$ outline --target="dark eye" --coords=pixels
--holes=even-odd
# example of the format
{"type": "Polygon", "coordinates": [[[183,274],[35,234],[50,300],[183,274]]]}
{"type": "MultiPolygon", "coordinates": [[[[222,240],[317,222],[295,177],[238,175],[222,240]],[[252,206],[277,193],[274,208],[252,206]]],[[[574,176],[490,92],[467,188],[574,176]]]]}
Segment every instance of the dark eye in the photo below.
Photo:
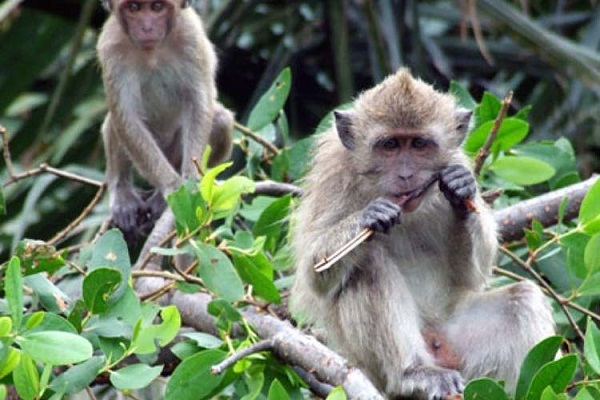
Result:
{"type": "Polygon", "coordinates": [[[398,139],[396,138],[388,138],[381,143],[381,147],[386,150],[393,150],[398,148],[399,146],[400,148],[400,143],[398,139]]]}
{"type": "Polygon", "coordinates": [[[152,11],[157,12],[159,12],[163,10],[165,6],[165,3],[162,1],[156,1],[152,3],[151,6],[152,11]]]}
{"type": "Polygon", "coordinates": [[[412,138],[411,145],[414,149],[422,149],[426,147],[429,143],[429,141],[428,140],[423,138],[418,137],[413,139],[412,138]]]}
{"type": "Polygon", "coordinates": [[[127,9],[128,11],[133,13],[137,12],[141,10],[141,6],[140,3],[136,2],[128,2],[127,5],[127,9]]]}

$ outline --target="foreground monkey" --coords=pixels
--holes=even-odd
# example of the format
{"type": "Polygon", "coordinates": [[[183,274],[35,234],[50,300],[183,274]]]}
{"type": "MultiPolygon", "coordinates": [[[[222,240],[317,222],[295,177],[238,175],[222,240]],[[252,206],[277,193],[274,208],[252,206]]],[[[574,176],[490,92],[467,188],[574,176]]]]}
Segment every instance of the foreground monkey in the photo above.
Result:
{"type": "Polygon", "coordinates": [[[122,230],[130,246],[163,214],[164,218],[157,223],[152,242],[146,245],[147,250],[157,244],[163,234],[172,229],[173,218],[169,211],[164,216],[165,196],[176,189],[188,178],[197,178],[198,174],[192,160],[193,156],[200,159],[207,144],[211,144],[212,152],[209,164],[213,165],[229,156],[233,126],[233,115],[217,102],[215,85],[216,57],[213,47],[206,36],[201,20],[186,0],[102,0],[103,5],[111,13],[102,30],[97,47],[109,109],[102,128],[107,160],[106,173],[113,224],[122,230]],[[132,166],[157,190],[146,199],[140,196],[131,182],[132,166]]]}
{"type": "Polygon", "coordinates": [[[406,70],[401,70],[359,97],[350,111],[335,111],[335,125],[319,139],[312,167],[306,178],[306,192],[294,217],[293,244],[297,269],[290,305],[296,316],[325,328],[328,340],[352,362],[360,366],[389,398],[443,399],[461,393],[466,379],[482,376],[505,380],[508,388],[514,387],[521,362],[528,351],[538,341],[553,334],[554,326],[549,306],[539,288],[530,282],[523,282],[484,292],[496,251],[496,226],[490,209],[481,199],[467,159],[460,147],[469,127],[471,112],[457,107],[455,99],[410,76],[406,70]],[[366,227],[376,232],[373,236],[327,270],[319,273],[312,267],[366,227]],[[440,181],[418,196],[410,196],[436,174],[440,181]]]}

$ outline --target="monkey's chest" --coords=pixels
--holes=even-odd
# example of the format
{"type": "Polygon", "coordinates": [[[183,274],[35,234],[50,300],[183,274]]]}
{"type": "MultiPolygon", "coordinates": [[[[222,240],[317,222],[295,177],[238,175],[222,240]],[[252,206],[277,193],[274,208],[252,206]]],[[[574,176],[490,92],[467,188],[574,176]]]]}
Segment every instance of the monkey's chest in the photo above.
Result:
{"type": "Polygon", "coordinates": [[[185,106],[185,99],[190,97],[186,95],[187,90],[184,83],[167,71],[148,74],[141,79],[140,92],[146,120],[149,125],[158,129],[176,129],[176,126],[160,126],[166,123],[169,125],[179,121],[179,118],[185,106]]]}

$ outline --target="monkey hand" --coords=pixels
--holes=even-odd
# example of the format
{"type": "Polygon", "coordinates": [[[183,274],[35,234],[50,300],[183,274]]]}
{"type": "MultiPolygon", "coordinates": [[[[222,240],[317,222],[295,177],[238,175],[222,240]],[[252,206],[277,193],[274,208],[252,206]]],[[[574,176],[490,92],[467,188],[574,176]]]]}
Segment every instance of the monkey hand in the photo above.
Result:
{"type": "Polygon", "coordinates": [[[363,228],[369,228],[374,231],[387,233],[389,229],[400,221],[401,213],[401,207],[387,199],[380,197],[369,204],[364,210],[360,220],[360,226],[363,228]]]}
{"type": "Polygon", "coordinates": [[[120,190],[111,209],[112,225],[120,230],[123,234],[125,240],[129,247],[135,246],[139,235],[138,233],[139,213],[146,207],[143,199],[133,190],[120,190]]]}
{"type": "Polygon", "coordinates": [[[455,370],[432,366],[427,367],[423,366],[406,371],[402,378],[408,386],[421,392],[425,398],[435,400],[445,400],[449,398],[453,398],[461,394],[464,389],[464,379],[459,372],[455,370]]]}
{"type": "Polygon", "coordinates": [[[445,168],[440,172],[439,187],[441,191],[457,213],[462,218],[466,218],[471,211],[465,202],[474,198],[477,189],[475,179],[472,173],[464,165],[455,164],[445,168]]]}
{"type": "Polygon", "coordinates": [[[156,222],[163,213],[166,208],[167,204],[162,194],[159,190],[155,190],[146,200],[143,208],[140,208],[137,214],[139,231],[140,235],[144,236],[148,236],[153,228],[156,222]]]}

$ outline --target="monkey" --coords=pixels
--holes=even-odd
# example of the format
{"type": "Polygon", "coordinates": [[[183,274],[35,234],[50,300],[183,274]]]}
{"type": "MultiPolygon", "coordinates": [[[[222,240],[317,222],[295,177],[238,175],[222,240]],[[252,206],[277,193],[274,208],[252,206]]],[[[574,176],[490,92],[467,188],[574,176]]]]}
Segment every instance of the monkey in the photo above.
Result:
{"type": "Polygon", "coordinates": [[[388,398],[442,399],[460,396],[466,381],[475,377],[486,376],[505,381],[507,388],[514,388],[522,360],[533,345],[555,331],[549,303],[537,285],[526,281],[491,290],[487,286],[497,249],[496,225],[490,208],[482,199],[468,158],[460,147],[471,126],[472,112],[458,106],[455,98],[412,76],[407,69],[400,69],[372,88],[361,93],[349,109],[335,111],[332,126],[316,140],[311,166],[304,179],[305,192],[292,216],[291,235],[292,253],[296,269],[289,307],[297,321],[323,329],[327,342],[363,371],[388,398]],[[314,266],[367,227],[375,233],[327,270],[316,272],[314,266]],[[434,176],[438,183],[427,186],[434,176]]]}
{"type": "MultiPolygon", "coordinates": [[[[165,197],[179,187],[185,180],[198,178],[197,168],[192,162],[193,157],[201,157],[206,146],[210,144],[212,151],[209,160],[209,167],[229,157],[232,144],[233,114],[218,102],[215,81],[217,62],[215,51],[205,32],[200,18],[186,0],[102,0],[102,4],[110,13],[99,37],[97,48],[109,110],[102,126],[102,133],[107,161],[106,174],[113,225],[121,230],[130,246],[141,236],[146,236],[165,211],[166,205],[165,197]],[[155,190],[143,197],[134,187],[131,176],[134,168],[155,190]]],[[[169,231],[165,226],[160,231],[169,231]]]]}

